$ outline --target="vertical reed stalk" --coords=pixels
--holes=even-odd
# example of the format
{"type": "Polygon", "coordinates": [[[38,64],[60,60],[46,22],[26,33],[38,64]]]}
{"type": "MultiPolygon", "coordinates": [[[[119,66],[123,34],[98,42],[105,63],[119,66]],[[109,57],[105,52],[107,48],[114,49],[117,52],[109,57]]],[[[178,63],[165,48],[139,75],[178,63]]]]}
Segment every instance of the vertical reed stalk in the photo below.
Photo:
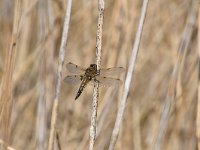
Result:
{"type": "Polygon", "coordinates": [[[159,126],[159,130],[156,138],[153,147],[154,150],[160,150],[161,148],[162,141],[164,137],[168,124],[171,113],[175,106],[176,101],[175,96],[176,98],[176,89],[178,77],[179,73],[180,73],[181,65],[183,62],[184,55],[188,49],[189,43],[191,39],[192,33],[196,19],[196,9],[195,9],[197,1],[193,0],[193,3],[189,13],[188,16],[184,31],[179,46],[178,52],[178,56],[170,78],[169,85],[167,93],[165,100],[165,105],[161,115],[160,125],[159,126]]]}
{"type": "Polygon", "coordinates": [[[52,150],[53,146],[54,139],[55,133],[55,128],[57,117],[58,106],[60,90],[62,75],[62,68],[64,61],[65,49],[67,41],[68,36],[68,32],[70,19],[71,12],[72,0],[68,0],[67,3],[67,7],[65,17],[63,30],[62,34],[61,47],[60,45],[59,59],[57,73],[57,78],[56,91],[54,100],[53,105],[52,115],[51,120],[51,124],[50,133],[49,137],[48,150],[52,150]]]}
{"type": "Polygon", "coordinates": [[[20,0],[16,0],[15,3],[14,14],[14,18],[12,35],[11,40],[10,47],[7,54],[5,61],[3,77],[2,82],[1,92],[1,96],[0,98],[2,106],[2,126],[3,140],[5,144],[4,143],[3,149],[7,149],[8,144],[9,140],[9,133],[10,119],[12,107],[12,79],[14,67],[15,57],[16,50],[17,46],[18,38],[18,29],[20,17],[21,2],[20,0]]]}
{"type": "MultiPolygon", "coordinates": [[[[39,63],[39,69],[38,88],[38,92],[39,94],[37,108],[37,113],[36,132],[36,149],[39,150],[44,150],[45,148],[46,130],[46,90],[45,81],[47,76],[46,71],[46,50],[45,45],[40,52],[39,63]]],[[[47,14],[45,10],[47,10],[47,6],[45,0],[40,0],[38,3],[38,24],[39,32],[38,37],[39,41],[44,41],[46,30],[48,29],[47,26],[48,23],[47,18],[48,18],[46,14],[47,14]]]]}
{"type": "MultiPolygon", "coordinates": [[[[9,146],[7,146],[7,150],[15,150],[15,149],[9,146]]],[[[3,145],[4,145],[4,143],[1,139],[0,141],[0,144],[3,145]]]]}
{"type": "Polygon", "coordinates": [[[197,132],[196,130],[197,138],[198,150],[200,150],[200,5],[199,3],[198,14],[198,98],[197,113],[197,132]]]}
{"type": "MultiPolygon", "coordinates": [[[[103,26],[104,8],[104,0],[98,0],[98,8],[99,12],[98,19],[97,29],[96,42],[96,60],[97,68],[99,71],[101,63],[102,43],[102,34],[103,26]]],[[[97,110],[98,106],[99,90],[99,86],[98,82],[95,82],[94,86],[93,95],[93,102],[92,100],[93,106],[92,104],[93,108],[91,118],[91,122],[90,133],[89,150],[93,150],[94,148],[94,144],[96,136],[97,120],[97,110]]]]}
{"type": "Polygon", "coordinates": [[[138,52],[141,39],[142,32],[145,19],[145,17],[147,9],[148,4],[148,0],[144,0],[143,2],[142,11],[141,9],[141,14],[137,31],[135,40],[132,51],[131,56],[129,61],[129,65],[127,74],[123,91],[122,99],[121,100],[119,109],[117,113],[117,117],[115,123],[114,129],[113,130],[109,147],[109,150],[113,150],[115,146],[119,134],[119,130],[122,122],[123,115],[124,113],[127,100],[127,97],[129,90],[131,82],[132,75],[133,73],[138,52]]]}

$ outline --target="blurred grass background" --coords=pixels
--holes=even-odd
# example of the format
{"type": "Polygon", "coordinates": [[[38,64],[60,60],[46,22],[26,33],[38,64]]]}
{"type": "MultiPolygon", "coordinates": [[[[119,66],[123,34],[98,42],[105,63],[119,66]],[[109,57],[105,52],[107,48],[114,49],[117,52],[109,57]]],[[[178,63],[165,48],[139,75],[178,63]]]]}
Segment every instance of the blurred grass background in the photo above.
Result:
{"type": "MultiPolygon", "coordinates": [[[[18,40],[13,78],[13,98],[10,131],[10,138],[9,145],[17,150],[34,149],[41,149],[40,145],[45,144],[43,148],[47,146],[50,124],[52,104],[55,92],[56,73],[58,61],[58,50],[59,50],[64,17],[66,6],[66,1],[62,0],[38,0],[28,1],[22,0],[22,8],[18,40]]],[[[133,77],[123,122],[118,140],[116,146],[117,150],[125,149],[130,150],[152,149],[155,138],[158,132],[161,112],[162,112],[171,74],[177,58],[177,53],[188,15],[191,10],[192,0],[155,0],[149,2],[149,4],[136,66],[133,77]]],[[[197,81],[198,74],[197,61],[197,24],[195,24],[191,40],[183,61],[180,74],[180,86],[176,98],[176,106],[170,117],[169,123],[164,140],[162,143],[162,149],[173,150],[183,149],[190,150],[197,149],[196,129],[197,81]]],[[[130,54],[132,47],[140,13],[142,1],[138,0],[133,1],[107,0],[105,4],[102,58],[102,67],[115,67],[120,66],[127,68],[130,54]]],[[[87,86],[80,98],[76,101],[73,101],[78,88],[62,83],[58,117],[56,128],[58,133],[62,149],[88,149],[89,132],[92,98],[92,87],[87,86]]],[[[86,67],[95,62],[95,52],[97,21],[98,12],[97,5],[97,1],[91,1],[83,0],[81,1],[73,1],[71,19],[65,57],[65,63],[72,62],[84,67],[86,67]]],[[[110,88],[101,88],[98,115],[98,136],[95,145],[95,149],[100,150],[107,149],[109,144],[110,139],[116,116],[116,114],[122,89],[117,93],[116,89],[110,88]]],[[[5,57],[11,41],[11,37],[13,21],[14,1],[8,0],[0,0],[0,80],[4,71],[5,57]]],[[[63,77],[68,74],[65,67],[63,69],[63,77]]]]}

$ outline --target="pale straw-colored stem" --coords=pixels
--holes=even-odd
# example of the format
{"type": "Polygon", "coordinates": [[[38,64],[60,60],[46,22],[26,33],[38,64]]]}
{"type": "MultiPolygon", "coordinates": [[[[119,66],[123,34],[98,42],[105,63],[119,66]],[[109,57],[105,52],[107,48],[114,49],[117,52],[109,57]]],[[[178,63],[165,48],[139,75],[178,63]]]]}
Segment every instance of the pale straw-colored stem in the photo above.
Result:
{"type": "Polygon", "coordinates": [[[127,75],[125,80],[125,84],[124,86],[122,98],[120,104],[119,109],[117,113],[117,117],[115,123],[114,129],[113,130],[109,147],[109,150],[113,150],[115,146],[119,133],[120,128],[122,121],[123,115],[124,113],[127,100],[127,97],[129,90],[131,82],[132,75],[133,73],[138,52],[141,39],[142,32],[145,19],[145,17],[147,9],[148,4],[148,0],[144,0],[141,12],[141,17],[140,15],[139,23],[137,31],[135,40],[132,51],[131,56],[129,61],[129,65],[127,75]]]}
{"type": "Polygon", "coordinates": [[[169,85],[166,97],[164,103],[165,103],[164,107],[162,111],[161,118],[158,131],[153,147],[154,150],[159,150],[161,149],[161,145],[167,128],[171,113],[175,106],[176,101],[175,96],[176,98],[176,89],[178,78],[181,68],[181,64],[183,63],[183,59],[188,48],[190,40],[191,40],[192,33],[196,19],[196,11],[195,7],[196,3],[195,0],[193,0],[193,4],[188,16],[186,25],[183,33],[182,38],[180,42],[178,52],[178,56],[174,67],[170,78],[169,85]]]}
{"type": "Polygon", "coordinates": [[[4,142],[3,149],[7,149],[9,139],[9,135],[10,119],[12,107],[12,83],[13,73],[14,69],[15,57],[18,41],[18,32],[21,8],[21,0],[16,0],[15,2],[14,15],[13,28],[10,46],[5,59],[5,63],[2,81],[1,83],[0,100],[1,104],[0,105],[0,109],[2,117],[1,124],[2,122],[1,130],[3,134],[3,140],[4,142]]]}
{"type": "Polygon", "coordinates": [[[67,41],[69,25],[71,12],[72,0],[68,0],[67,3],[67,7],[64,22],[63,30],[62,34],[61,47],[60,45],[59,59],[57,73],[57,79],[56,90],[55,97],[53,103],[53,107],[51,119],[51,124],[50,133],[49,137],[48,150],[52,150],[53,149],[53,145],[55,133],[55,127],[57,118],[58,104],[59,100],[60,90],[62,75],[62,67],[64,62],[65,50],[66,45],[67,41]]]}
{"type": "Polygon", "coordinates": [[[198,150],[200,150],[200,5],[199,3],[198,14],[198,70],[199,68],[198,73],[198,98],[197,113],[197,132],[196,130],[197,138],[198,150]]]}
{"type": "MultiPolygon", "coordinates": [[[[89,150],[93,150],[94,148],[94,144],[96,136],[97,120],[97,110],[98,106],[99,90],[99,86],[98,82],[95,82],[93,92],[93,97],[92,104],[93,108],[91,118],[91,122],[90,133],[89,150]]],[[[101,61],[102,43],[102,34],[103,26],[104,8],[104,0],[99,0],[98,3],[98,8],[99,12],[98,19],[97,29],[96,44],[96,61],[98,71],[100,69],[101,61]]]]}
{"type": "MultiPolygon", "coordinates": [[[[15,150],[15,149],[9,146],[7,146],[7,150],[15,150]]],[[[3,145],[5,144],[0,138],[0,144],[3,145]]]]}

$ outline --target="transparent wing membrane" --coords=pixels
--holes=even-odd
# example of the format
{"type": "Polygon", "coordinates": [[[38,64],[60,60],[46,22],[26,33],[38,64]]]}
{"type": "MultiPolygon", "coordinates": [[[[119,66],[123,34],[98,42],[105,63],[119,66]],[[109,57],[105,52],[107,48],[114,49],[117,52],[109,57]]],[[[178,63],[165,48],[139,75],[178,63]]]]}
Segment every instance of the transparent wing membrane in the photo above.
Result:
{"type": "MultiPolygon", "coordinates": [[[[93,69],[94,68],[87,68],[87,69],[91,69],[89,75],[93,78],[90,82],[89,80],[89,85],[94,85],[95,80],[99,81],[99,86],[108,86],[106,87],[114,86],[118,86],[122,84],[122,81],[119,79],[112,78],[109,76],[119,76],[120,74],[125,72],[125,69],[122,67],[116,67],[112,68],[104,69],[105,68],[100,69],[100,73],[101,74],[97,75],[92,74],[95,73],[93,69]]],[[[86,69],[81,67],[78,66],[70,62],[67,64],[66,65],[66,69],[67,67],[68,71],[76,75],[70,75],[65,77],[64,80],[65,83],[74,84],[80,84],[82,80],[83,76],[84,78],[86,74],[85,73],[86,69]]],[[[89,66],[91,67],[91,65],[89,66]]]]}
{"type": "Polygon", "coordinates": [[[67,68],[69,72],[76,74],[83,74],[85,70],[85,69],[70,62],[66,64],[66,68],[67,68]]]}
{"type": "Polygon", "coordinates": [[[125,68],[121,67],[112,67],[114,68],[110,68],[104,69],[105,68],[100,69],[100,76],[117,76],[124,72],[125,72],[125,68]]]}
{"type": "Polygon", "coordinates": [[[64,78],[64,82],[70,84],[77,85],[75,84],[80,84],[81,82],[81,76],[75,75],[69,75],[71,76],[67,76],[64,78]]]}
{"type": "Polygon", "coordinates": [[[105,86],[109,86],[107,87],[114,86],[118,86],[122,84],[122,81],[119,79],[112,78],[106,77],[97,76],[96,79],[97,80],[99,81],[100,85],[105,86]]]}

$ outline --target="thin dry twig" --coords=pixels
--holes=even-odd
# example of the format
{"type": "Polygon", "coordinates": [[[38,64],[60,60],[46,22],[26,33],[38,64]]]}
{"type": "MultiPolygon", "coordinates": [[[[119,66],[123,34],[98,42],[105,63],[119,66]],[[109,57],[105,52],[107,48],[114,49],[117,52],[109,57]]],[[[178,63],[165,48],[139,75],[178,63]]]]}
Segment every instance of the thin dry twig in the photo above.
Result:
{"type": "Polygon", "coordinates": [[[58,150],[62,150],[61,146],[60,137],[58,131],[56,131],[56,138],[58,150]]]}
{"type": "MultiPolygon", "coordinates": [[[[39,81],[38,86],[39,92],[38,105],[37,116],[36,131],[37,129],[36,134],[37,148],[38,150],[42,150],[45,149],[46,130],[46,109],[45,94],[46,90],[44,82],[45,80],[45,62],[44,58],[43,60],[40,60],[41,64],[39,81]]],[[[44,56],[44,54],[41,55],[44,56]]]]}
{"type": "MultiPolygon", "coordinates": [[[[198,146],[198,149],[200,149],[200,31],[198,30],[198,70],[199,68],[198,73],[198,98],[197,113],[197,133],[196,131],[198,142],[197,140],[198,144],[197,142],[198,146]]],[[[198,14],[198,28],[199,30],[200,28],[200,5],[199,3],[198,14]]]]}
{"type": "MultiPolygon", "coordinates": [[[[40,64],[39,71],[39,76],[38,81],[39,79],[38,86],[38,93],[39,93],[37,109],[37,113],[36,132],[36,142],[37,150],[44,150],[45,148],[46,130],[46,88],[45,84],[46,74],[46,52],[44,47],[42,48],[45,50],[41,50],[40,54],[40,58],[39,60],[40,64]]],[[[38,16],[39,20],[38,23],[40,31],[39,38],[41,40],[45,38],[45,30],[43,29],[47,29],[47,19],[43,19],[48,17],[45,14],[45,2],[46,1],[42,0],[40,2],[39,0],[38,16]]]]}
{"type": "Polygon", "coordinates": [[[0,110],[2,110],[2,125],[3,139],[5,143],[4,145],[4,149],[7,149],[9,138],[9,132],[10,120],[12,105],[12,79],[14,67],[15,55],[17,46],[18,38],[18,32],[20,16],[21,5],[21,1],[19,0],[17,0],[15,3],[15,7],[14,18],[12,36],[10,46],[10,47],[7,54],[5,65],[5,70],[3,74],[2,84],[1,93],[1,98],[0,96],[1,103],[0,110]]]}
{"type": "MultiPolygon", "coordinates": [[[[15,150],[15,149],[9,146],[7,146],[7,150],[15,150]]],[[[4,145],[4,142],[1,140],[0,139],[0,144],[4,145]]]]}
{"type": "Polygon", "coordinates": [[[60,48],[59,57],[58,68],[57,73],[57,77],[56,92],[54,100],[52,113],[51,122],[50,135],[49,137],[48,150],[52,150],[53,146],[54,137],[55,133],[55,128],[57,117],[58,105],[60,90],[62,74],[62,67],[64,60],[65,51],[65,47],[67,42],[68,33],[70,17],[71,13],[72,0],[68,0],[67,3],[67,7],[65,17],[63,31],[62,35],[62,39],[60,48]]]}
{"type": "Polygon", "coordinates": [[[19,31],[20,33],[23,29],[23,25],[25,21],[25,18],[29,15],[27,14],[31,14],[30,13],[33,9],[36,5],[37,7],[38,0],[34,0],[34,1],[31,2],[33,3],[29,3],[29,5],[25,12],[22,14],[21,19],[19,26],[19,31]]]}
{"type": "Polygon", "coordinates": [[[183,34],[179,47],[178,52],[178,57],[172,73],[171,75],[171,79],[170,79],[168,91],[165,100],[165,105],[163,111],[161,115],[160,125],[159,126],[159,130],[153,146],[153,149],[158,150],[160,149],[161,143],[163,138],[165,134],[166,129],[168,124],[170,115],[175,104],[176,89],[178,77],[179,73],[180,73],[181,65],[183,61],[184,54],[185,54],[188,48],[190,40],[191,40],[192,33],[196,19],[195,1],[193,1],[193,3],[191,11],[189,13],[188,18],[183,34]]]}
{"type": "MultiPolygon", "coordinates": [[[[96,58],[97,70],[101,69],[100,68],[101,62],[102,42],[102,34],[103,26],[104,8],[104,0],[98,0],[98,7],[99,11],[98,20],[97,28],[96,45],[96,58]]],[[[97,110],[98,104],[99,90],[99,86],[98,82],[95,82],[94,86],[93,95],[93,102],[92,100],[93,106],[92,104],[93,108],[91,118],[91,122],[90,133],[89,150],[93,150],[94,148],[94,144],[96,136],[97,120],[97,110]]]]}
{"type": "Polygon", "coordinates": [[[109,150],[113,150],[115,146],[119,133],[120,126],[122,122],[123,115],[124,113],[127,100],[127,98],[131,82],[132,75],[133,73],[138,52],[141,39],[142,32],[145,19],[145,17],[147,9],[148,4],[148,0],[144,0],[143,2],[142,11],[141,9],[141,14],[137,31],[135,40],[132,51],[129,63],[129,66],[127,74],[123,91],[122,100],[121,98],[120,106],[118,111],[117,116],[115,123],[114,129],[113,130],[109,147],[109,150]]]}

